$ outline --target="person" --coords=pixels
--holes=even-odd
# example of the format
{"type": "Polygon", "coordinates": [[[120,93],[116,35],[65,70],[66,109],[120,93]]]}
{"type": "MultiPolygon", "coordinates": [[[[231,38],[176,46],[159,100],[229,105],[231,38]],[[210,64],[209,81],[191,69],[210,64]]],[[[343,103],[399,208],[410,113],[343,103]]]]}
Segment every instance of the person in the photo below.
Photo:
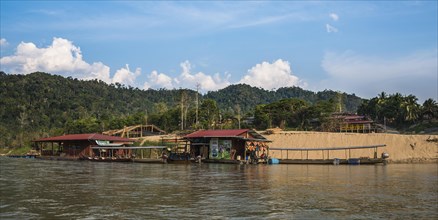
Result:
{"type": "Polygon", "coordinates": [[[260,156],[260,159],[265,160],[266,159],[266,155],[264,150],[263,152],[260,156]]]}
{"type": "Polygon", "coordinates": [[[199,154],[196,158],[196,162],[200,163],[201,165],[202,158],[201,154],[200,156],[199,154]]]}
{"type": "Polygon", "coordinates": [[[162,160],[163,163],[167,163],[168,156],[167,155],[165,151],[163,151],[161,156],[162,160]]]}

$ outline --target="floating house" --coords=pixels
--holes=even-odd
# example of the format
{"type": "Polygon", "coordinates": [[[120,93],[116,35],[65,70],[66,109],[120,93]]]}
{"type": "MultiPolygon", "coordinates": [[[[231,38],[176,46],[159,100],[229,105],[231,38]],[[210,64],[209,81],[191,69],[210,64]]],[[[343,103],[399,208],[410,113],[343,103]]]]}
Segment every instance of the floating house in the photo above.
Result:
{"type": "Polygon", "coordinates": [[[236,129],[232,130],[202,130],[194,132],[183,137],[186,140],[190,143],[190,153],[191,157],[201,157],[203,162],[231,162],[229,163],[238,162],[242,160],[257,160],[255,162],[260,159],[267,158],[268,152],[268,147],[267,143],[271,142],[254,130],[246,129],[236,129]]]}
{"type": "Polygon", "coordinates": [[[125,146],[133,144],[134,141],[130,139],[121,137],[104,135],[95,133],[89,134],[72,134],[52,137],[42,138],[34,141],[34,146],[40,153],[41,157],[51,157],[59,159],[69,159],[92,158],[97,157],[101,158],[110,157],[126,158],[133,151],[125,146]]]}

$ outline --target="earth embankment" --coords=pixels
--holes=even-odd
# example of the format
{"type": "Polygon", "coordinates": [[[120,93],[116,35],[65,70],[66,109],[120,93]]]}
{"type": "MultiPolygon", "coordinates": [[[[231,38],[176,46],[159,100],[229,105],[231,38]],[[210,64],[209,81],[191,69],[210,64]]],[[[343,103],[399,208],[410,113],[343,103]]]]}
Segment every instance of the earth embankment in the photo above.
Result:
{"type": "MultiPolygon", "coordinates": [[[[271,140],[270,147],[281,148],[315,148],[336,147],[361,146],[385,144],[387,147],[378,148],[377,153],[379,158],[382,152],[390,153],[389,162],[398,163],[438,162],[438,135],[405,135],[397,134],[375,133],[364,134],[358,133],[340,133],[318,132],[302,132],[280,131],[273,134],[263,134],[267,139],[271,140]]],[[[324,151],[311,151],[307,152],[278,150],[269,152],[272,157],[281,158],[297,159],[306,158],[312,159],[331,158],[338,158],[373,157],[374,153],[374,149],[358,149],[354,150],[324,151]]]]}

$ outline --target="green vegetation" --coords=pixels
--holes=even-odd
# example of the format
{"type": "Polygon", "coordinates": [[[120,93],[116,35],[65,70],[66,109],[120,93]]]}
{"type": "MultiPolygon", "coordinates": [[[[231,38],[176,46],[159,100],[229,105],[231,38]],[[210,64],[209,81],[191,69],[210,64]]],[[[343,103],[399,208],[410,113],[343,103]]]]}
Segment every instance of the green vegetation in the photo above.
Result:
{"type": "Polygon", "coordinates": [[[255,118],[254,125],[259,129],[263,129],[275,127],[279,127],[283,129],[289,129],[293,128],[297,130],[316,130],[325,125],[332,113],[336,111],[336,102],[332,99],[328,101],[320,101],[314,104],[312,104],[301,99],[293,98],[289,99],[285,99],[265,105],[258,105],[255,110],[255,118]]]}
{"type": "MultiPolygon", "coordinates": [[[[370,100],[364,100],[354,95],[328,90],[316,93],[296,87],[282,88],[275,91],[270,91],[242,84],[229,86],[221,90],[199,95],[199,106],[195,102],[197,92],[189,89],[159,90],[143,90],[119,84],[107,84],[98,80],[86,81],[38,72],[25,75],[11,75],[0,71],[0,146],[29,146],[30,141],[42,137],[66,134],[100,132],[137,124],[153,124],[168,132],[202,129],[258,128],[281,127],[285,129],[316,130],[328,124],[327,118],[333,112],[355,112],[359,109],[359,113],[369,115],[379,121],[386,120],[388,125],[411,126],[420,121],[435,122],[437,117],[437,103],[430,99],[421,106],[416,103],[417,99],[412,95],[405,97],[398,94],[390,96],[377,97],[370,100]]],[[[430,125],[411,128],[417,130],[430,125]]]]}
{"type": "Polygon", "coordinates": [[[417,104],[418,99],[412,95],[404,96],[399,93],[388,95],[383,92],[380,95],[369,100],[364,101],[358,110],[358,114],[369,115],[374,120],[380,123],[395,127],[401,130],[421,132],[419,130],[429,128],[438,127],[437,121],[438,117],[438,104],[432,99],[428,99],[421,105],[417,104]]]}
{"type": "Polygon", "coordinates": [[[21,147],[0,147],[0,155],[24,155],[28,153],[32,150],[30,146],[23,146],[21,147]]]}

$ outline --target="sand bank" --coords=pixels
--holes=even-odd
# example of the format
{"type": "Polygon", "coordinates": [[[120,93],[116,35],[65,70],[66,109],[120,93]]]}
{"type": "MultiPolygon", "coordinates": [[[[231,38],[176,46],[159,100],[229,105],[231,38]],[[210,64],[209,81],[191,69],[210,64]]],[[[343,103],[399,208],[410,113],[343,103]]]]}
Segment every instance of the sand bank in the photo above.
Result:
{"type": "MultiPolygon", "coordinates": [[[[377,149],[379,158],[382,152],[386,152],[390,154],[389,162],[395,163],[428,162],[438,162],[438,135],[407,135],[393,134],[373,133],[369,134],[349,133],[308,132],[291,132],[281,131],[270,135],[261,133],[268,139],[271,140],[270,146],[278,148],[313,148],[334,147],[357,146],[371,145],[386,144],[386,147],[377,149]]],[[[373,157],[374,149],[360,149],[348,151],[343,150],[327,152],[315,151],[309,151],[309,159],[330,158],[366,157],[373,157]]],[[[271,156],[283,159],[288,158],[293,159],[307,158],[306,152],[302,153],[297,151],[289,151],[286,155],[286,151],[270,151],[271,156]]]]}

